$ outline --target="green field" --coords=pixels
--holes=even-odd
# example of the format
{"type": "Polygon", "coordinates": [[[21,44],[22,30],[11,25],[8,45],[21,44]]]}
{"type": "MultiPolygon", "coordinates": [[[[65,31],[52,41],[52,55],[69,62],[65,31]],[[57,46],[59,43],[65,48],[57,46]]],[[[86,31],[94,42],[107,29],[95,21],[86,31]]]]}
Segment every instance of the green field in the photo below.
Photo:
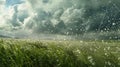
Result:
{"type": "Polygon", "coordinates": [[[62,41],[44,40],[32,40],[12,39],[0,39],[0,67],[120,67],[120,42],[118,41],[62,41]]]}

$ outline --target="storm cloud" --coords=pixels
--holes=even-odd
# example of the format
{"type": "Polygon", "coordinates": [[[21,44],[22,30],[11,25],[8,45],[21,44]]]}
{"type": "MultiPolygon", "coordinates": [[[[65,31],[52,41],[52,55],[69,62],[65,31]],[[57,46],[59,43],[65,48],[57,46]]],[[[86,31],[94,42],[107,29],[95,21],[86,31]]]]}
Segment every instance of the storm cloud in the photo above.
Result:
{"type": "MultiPolygon", "coordinates": [[[[95,33],[99,35],[92,35],[97,37],[106,35],[105,36],[109,33],[109,36],[107,37],[113,37],[117,36],[118,37],[120,29],[120,1],[118,0],[21,0],[23,1],[19,0],[15,2],[14,2],[9,6],[6,8],[5,9],[5,4],[1,1],[0,0],[0,5],[2,5],[2,8],[0,8],[3,11],[0,11],[1,15],[0,14],[0,19],[2,19],[0,27],[1,30],[11,31],[18,31],[20,30],[31,33],[32,34],[38,34],[42,33],[47,34],[55,34],[74,35],[79,35],[88,36],[90,32],[91,33],[95,33]],[[112,35],[115,33],[116,33],[116,35],[112,35]]],[[[7,0],[6,3],[8,2],[7,0]]],[[[7,5],[9,5],[8,3],[7,5]]]]}

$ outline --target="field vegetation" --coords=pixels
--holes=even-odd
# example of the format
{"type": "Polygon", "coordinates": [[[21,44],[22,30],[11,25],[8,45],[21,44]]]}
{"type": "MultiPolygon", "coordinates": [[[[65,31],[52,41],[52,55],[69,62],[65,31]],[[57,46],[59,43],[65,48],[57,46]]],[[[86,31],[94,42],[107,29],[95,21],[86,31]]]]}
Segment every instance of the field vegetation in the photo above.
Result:
{"type": "Polygon", "coordinates": [[[120,67],[120,42],[118,41],[83,41],[64,41],[46,40],[34,40],[12,39],[0,39],[0,67],[120,67]]]}

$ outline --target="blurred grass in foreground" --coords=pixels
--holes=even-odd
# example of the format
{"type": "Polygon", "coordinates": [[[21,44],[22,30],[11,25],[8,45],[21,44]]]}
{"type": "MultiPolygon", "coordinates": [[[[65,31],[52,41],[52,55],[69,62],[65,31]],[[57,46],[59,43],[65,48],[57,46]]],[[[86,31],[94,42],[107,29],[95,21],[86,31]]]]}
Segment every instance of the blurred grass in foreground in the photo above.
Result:
{"type": "Polygon", "coordinates": [[[17,39],[19,40],[11,39],[0,39],[0,67],[120,67],[120,42],[116,41],[49,41],[51,40],[47,41],[27,40],[17,39]]]}

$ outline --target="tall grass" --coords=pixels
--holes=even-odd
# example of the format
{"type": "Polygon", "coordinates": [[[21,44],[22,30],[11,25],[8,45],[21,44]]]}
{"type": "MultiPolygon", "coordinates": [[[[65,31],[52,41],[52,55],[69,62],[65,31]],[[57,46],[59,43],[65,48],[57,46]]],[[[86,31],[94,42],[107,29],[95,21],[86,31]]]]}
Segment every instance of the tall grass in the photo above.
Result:
{"type": "Polygon", "coordinates": [[[6,39],[1,39],[0,42],[0,67],[120,67],[120,42],[116,41],[109,41],[105,42],[101,41],[44,41],[26,40],[22,40],[6,39]]]}

